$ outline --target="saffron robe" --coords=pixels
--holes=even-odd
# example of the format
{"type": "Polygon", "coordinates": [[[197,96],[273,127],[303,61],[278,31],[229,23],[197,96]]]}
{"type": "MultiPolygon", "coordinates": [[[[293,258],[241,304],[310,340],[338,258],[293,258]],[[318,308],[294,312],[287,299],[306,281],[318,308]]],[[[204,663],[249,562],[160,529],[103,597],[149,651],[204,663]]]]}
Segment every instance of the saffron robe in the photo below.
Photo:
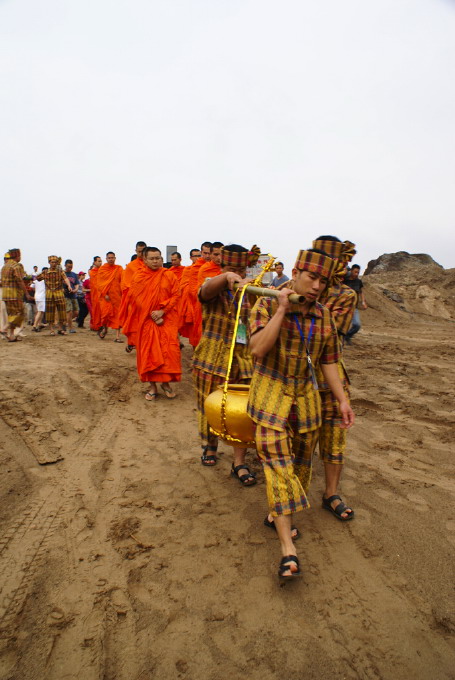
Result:
{"type": "Polygon", "coordinates": [[[116,265],[104,264],[99,268],[97,278],[97,286],[99,293],[99,301],[101,320],[101,325],[115,329],[120,328],[119,313],[121,301],[121,280],[123,269],[120,265],[116,265]],[[109,296],[109,301],[105,300],[105,296],[109,296]]]}
{"type": "Polygon", "coordinates": [[[145,265],[139,269],[134,276],[130,288],[131,301],[135,308],[138,322],[137,342],[136,346],[138,374],[142,382],[179,382],[181,378],[181,372],[180,349],[178,337],[178,304],[179,292],[177,278],[167,269],[163,268],[153,271],[145,265]],[[159,326],[151,317],[151,312],[164,309],[163,323],[159,326]]]}
{"type": "Polygon", "coordinates": [[[198,275],[198,288],[200,288],[203,284],[207,278],[212,278],[221,274],[222,273],[221,266],[211,261],[204,264],[200,269],[198,275]]]}
{"type": "Polygon", "coordinates": [[[169,271],[170,271],[176,276],[179,283],[180,283],[183,273],[186,268],[182,265],[177,265],[179,266],[174,266],[170,267],[169,271]]]}
{"type": "Polygon", "coordinates": [[[189,283],[190,271],[194,265],[186,266],[180,280],[179,290],[180,294],[179,301],[179,332],[182,337],[190,338],[189,337],[193,322],[193,308],[189,301],[189,283]]]}
{"type": "Polygon", "coordinates": [[[100,328],[101,324],[101,315],[99,301],[99,293],[97,285],[97,279],[99,268],[97,267],[92,267],[89,272],[90,278],[90,287],[91,307],[92,307],[91,311],[90,328],[96,331],[100,328]]]}
{"type": "Polygon", "coordinates": [[[121,281],[122,293],[122,298],[119,313],[119,320],[122,332],[127,338],[128,345],[132,346],[136,346],[137,342],[137,320],[136,309],[131,300],[130,287],[134,276],[140,268],[145,266],[142,259],[138,257],[127,265],[123,272],[121,281]]]}
{"type": "Polygon", "coordinates": [[[202,332],[202,311],[201,304],[198,298],[198,292],[199,288],[198,281],[199,272],[203,265],[208,264],[203,258],[199,258],[189,269],[187,293],[187,308],[191,306],[192,316],[192,321],[186,336],[193,347],[196,347],[200,340],[202,332]]]}

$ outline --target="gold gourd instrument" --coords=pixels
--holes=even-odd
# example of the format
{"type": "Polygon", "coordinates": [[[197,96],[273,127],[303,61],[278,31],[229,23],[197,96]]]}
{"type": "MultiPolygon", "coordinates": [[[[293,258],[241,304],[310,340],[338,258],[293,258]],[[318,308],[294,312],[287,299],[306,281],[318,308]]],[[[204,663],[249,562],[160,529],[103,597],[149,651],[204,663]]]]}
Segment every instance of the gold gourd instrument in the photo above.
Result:
{"type": "MultiPolygon", "coordinates": [[[[260,296],[269,296],[278,297],[279,291],[260,287],[264,274],[271,269],[276,258],[270,255],[268,261],[262,266],[261,271],[252,284],[239,288],[237,284],[234,286],[238,300],[231,344],[229,352],[226,376],[224,384],[220,386],[205,399],[205,414],[211,430],[215,435],[230,445],[243,447],[255,445],[254,437],[255,425],[247,413],[247,407],[249,391],[249,385],[237,384],[229,384],[229,379],[232,366],[243,297],[247,293],[260,296]]],[[[292,302],[300,302],[300,296],[294,294],[289,298],[293,297],[292,302]]]]}

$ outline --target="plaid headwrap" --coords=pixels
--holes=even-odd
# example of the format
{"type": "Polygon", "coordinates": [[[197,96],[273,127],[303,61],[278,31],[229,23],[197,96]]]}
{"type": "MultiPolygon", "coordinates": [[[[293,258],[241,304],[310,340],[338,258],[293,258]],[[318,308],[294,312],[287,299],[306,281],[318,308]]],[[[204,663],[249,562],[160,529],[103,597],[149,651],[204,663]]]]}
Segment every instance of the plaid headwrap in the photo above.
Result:
{"type": "Polygon", "coordinates": [[[51,261],[56,261],[58,265],[60,265],[62,260],[62,258],[58,256],[54,255],[50,255],[49,257],[48,255],[48,262],[51,263],[51,261]]]}
{"type": "Polygon", "coordinates": [[[342,283],[347,272],[347,263],[350,262],[356,253],[355,244],[349,241],[343,241],[345,242],[322,239],[313,240],[313,248],[322,250],[328,255],[336,260],[336,266],[331,283],[338,284],[342,283]]]}
{"type": "Polygon", "coordinates": [[[295,264],[295,268],[302,270],[316,273],[330,280],[335,269],[336,265],[336,260],[332,259],[331,257],[307,250],[301,250],[298,255],[295,264]]]}
{"type": "Polygon", "coordinates": [[[334,259],[339,259],[342,252],[342,248],[343,244],[341,241],[336,241],[323,239],[313,240],[312,248],[321,250],[325,252],[328,256],[334,259]]]}
{"type": "Polygon", "coordinates": [[[10,258],[14,258],[21,255],[21,253],[20,249],[16,248],[15,248],[8,250],[9,256],[10,258]]]}
{"type": "Polygon", "coordinates": [[[239,252],[235,252],[228,250],[224,246],[222,249],[222,266],[234,267],[236,268],[251,267],[257,262],[261,251],[257,245],[253,245],[249,251],[239,252]]]}
{"type": "Polygon", "coordinates": [[[342,243],[343,247],[342,254],[340,259],[347,263],[351,261],[356,253],[355,244],[347,240],[342,243]]]}

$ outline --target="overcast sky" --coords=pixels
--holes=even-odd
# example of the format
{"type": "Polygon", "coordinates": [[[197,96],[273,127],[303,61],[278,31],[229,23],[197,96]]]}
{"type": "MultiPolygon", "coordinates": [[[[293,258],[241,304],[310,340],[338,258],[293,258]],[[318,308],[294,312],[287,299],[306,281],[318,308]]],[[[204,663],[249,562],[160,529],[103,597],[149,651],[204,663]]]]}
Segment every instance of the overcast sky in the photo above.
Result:
{"type": "Polygon", "coordinates": [[[445,267],[455,267],[455,2],[451,0],[187,0],[0,0],[0,195],[1,248],[21,247],[25,269],[46,264],[48,253],[73,258],[76,270],[88,268],[93,255],[115,250],[119,264],[126,264],[138,239],[159,247],[176,244],[188,265],[188,251],[206,239],[260,246],[283,260],[289,271],[298,250],[323,233],[355,241],[361,266],[387,251],[427,252],[445,267]]]}

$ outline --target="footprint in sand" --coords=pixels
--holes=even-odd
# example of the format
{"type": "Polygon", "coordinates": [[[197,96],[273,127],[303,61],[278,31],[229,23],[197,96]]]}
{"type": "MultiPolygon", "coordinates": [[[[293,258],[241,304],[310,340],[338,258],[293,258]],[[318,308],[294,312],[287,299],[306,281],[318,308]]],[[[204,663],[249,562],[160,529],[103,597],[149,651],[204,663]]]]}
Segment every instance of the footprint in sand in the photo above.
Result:
{"type": "Polygon", "coordinates": [[[426,501],[418,494],[414,494],[412,493],[407,495],[407,499],[414,505],[414,509],[415,509],[419,511],[424,512],[428,511],[428,505],[426,501]]]}
{"type": "Polygon", "coordinates": [[[385,500],[389,500],[393,498],[394,498],[394,494],[391,492],[385,489],[375,489],[374,492],[381,498],[385,500]]]}

